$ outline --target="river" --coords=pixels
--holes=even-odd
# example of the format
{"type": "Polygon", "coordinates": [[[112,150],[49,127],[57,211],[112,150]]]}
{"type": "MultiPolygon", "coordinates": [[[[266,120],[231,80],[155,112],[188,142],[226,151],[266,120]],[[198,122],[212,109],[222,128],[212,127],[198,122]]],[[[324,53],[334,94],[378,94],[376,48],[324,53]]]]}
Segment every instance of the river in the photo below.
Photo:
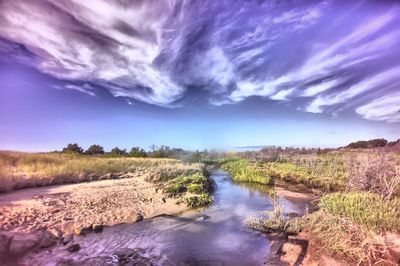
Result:
{"type": "MultiPolygon", "coordinates": [[[[215,201],[210,207],[196,210],[177,216],[163,216],[132,224],[121,224],[104,228],[103,233],[76,237],[74,241],[80,244],[81,248],[78,252],[69,253],[64,246],[60,245],[47,252],[43,252],[29,259],[31,264],[61,265],[98,265],[102,264],[115,265],[125,264],[135,266],[134,261],[147,265],[151,261],[153,265],[261,265],[268,260],[270,243],[268,239],[264,234],[243,227],[243,221],[246,217],[255,216],[260,212],[273,209],[271,193],[274,193],[274,188],[259,184],[233,182],[229,174],[216,169],[211,175],[216,185],[214,196],[215,201]]],[[[310,200],[283,196],[278,193],[275,197],[281,204],[286,213],[294,212],[302,216],[310,200]]]]}

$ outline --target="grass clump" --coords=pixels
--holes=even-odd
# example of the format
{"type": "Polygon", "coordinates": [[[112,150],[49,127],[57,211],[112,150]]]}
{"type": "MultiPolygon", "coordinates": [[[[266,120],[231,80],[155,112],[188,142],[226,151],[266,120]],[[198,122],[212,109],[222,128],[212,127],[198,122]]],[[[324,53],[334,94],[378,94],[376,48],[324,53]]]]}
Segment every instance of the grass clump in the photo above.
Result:
{"type": "Polygon", "coordinates": [[[233,160],[231,159],[227,162],[223,162],[221,166],[222,168],[230,173],[234,181],[245,182],[255,182],[263,184],[271,184],[273,181],[271,177],[268,172],[263,169],[258,169],[253,166],[250,162],[244,159],[237,159],[233,160]]]}
{"type": "Polygon", "coordinates": [[[324,211],[343,217],[347,218],[358,224],[363,225],[368,228],[378,231],[395,231],[400,232],[400,200],[397,198],[389,200],[384,200],[377,194],[365,192],[352,192],[348,193],[335,193],[329,194],[321,198],[319,205],[324,211]]]}
{"type": "Polygon", "coordinates": [[[165,186],[164,191],[168,196],[173,197],[179,197],[182,199],[179,201],[186,203],[190,207],[196,207],[209,205],[213,202],[213,198],[209,194],[211,191],[212,185],[208,178],[199,173],[195,173],[185,176],[180,176],[170,180],[165,186]]]}
{"type": "Polygon", "coordinates": [[[202,193],[198,195],[193,195],[185,197],[184,197],[183,201],[187,204],[187,206],[194,208],[195,207],[206,206],[212,204],[213,200],[212,196],[209,196],[211,195],[204,193],[202,193]]]}
{"type": "Polygon", "coordinates": [[[246,219],[244,223],[247,227],[266,233],[273,233],[292,234],[296,234],[303,230],[303,222],[301,218],[297,218],[289,219],[283,212],[282,207],[278,204],[274,204],[274,209],[271,211],[262,212],[260,216],[255,218],[253,217],[246,219]]]}

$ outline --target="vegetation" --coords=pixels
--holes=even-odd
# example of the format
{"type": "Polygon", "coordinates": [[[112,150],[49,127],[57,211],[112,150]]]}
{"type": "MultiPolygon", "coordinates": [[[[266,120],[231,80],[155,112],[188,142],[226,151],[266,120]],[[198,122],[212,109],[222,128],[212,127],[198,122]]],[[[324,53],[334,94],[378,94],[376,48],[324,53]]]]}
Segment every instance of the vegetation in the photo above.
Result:
{"type": "Polygon", "coordinates": [[[273,211],[263,213],[260,217],[248,219],[246,225],[262,232],[290,234],[304,230],[310,233],[310,237],[316,241],[323,251],[344,258],[351,263],[365,265],[379,264],[384,265],[394,265],[400,262],[391,250],[392,240],[388,240],[386,235],[389,231],[397,235],[400,231],[400,155],[395,151],[400,151],[399,141],[389,142],[379,139],[352,143],[343,149],[315,149],[268,147],[256,152],[237,153],[235,159],[218,160],[222,167],[232,173],[234,179],[238,176],[247,181],[257,182],[257,178],[251,178],[251,172],[261,173],[272,180],[281,179],[294,184],[303,184],[310,188],[316,188],[323,193],[336,192],[329,194],[324,194],[319,203],[319,210],[300,218],[289,219],[282,213],[280,206],[275,206],[273,211]]]}
{"type": "Polygon", "coordinates": [[[129,156],[139,158],[143,158],[147,157],[147,155],[145,151],[141,148],[137,147],[134,147],[130,150],[129,155],[129,156]]]}
{"type": "Polygon", "coordinates": [[[303,230],[304,223],[302,219],[298,218],[290,219],[284,215],[282,207],[276,202],[272,211],[267,211],[262,213],[260,217],[251,217],[246,219],[244,223],[248,227],[262,232],[269,233],[295,234],[296,234],[303,230]]]}
{"type": "Polygon", "coordinates": [[[121,149],[117,147],[116,147],[112,149],[110,153],[110,155],[115,156],[126,156],[127,154],[126,149],[121,149]]]}
{"type": "Polygon", "coordinates": [[[376,231],[396,231],[400,232],[400,199],[384,200],[379,195],[366,192],[354,192],[350,193],[334,193],[323,196],[319,204],[321,209],[332,214],[349,219],[356,223],[364,226],[369,229],[372,229],[376,231]]]}
{"type": "Polygon", "coordinates": [[[358,149],[360,148],[367,149],[382,147],[384,147],[387,145],[388,141],[384,139],[371,139],[373,140],[365,141],[359,141],[353,142],[346,146],[347,148],[358,149]]]}
{"type": "Polygon", "coordinates": [[[196,173],[194,172],[202,173],[201,165],[197,164],[185,164],[180,161],[173,159],[152,159],[121,157],[115,158],[103,156],[95,156],[79,155],[75,153],[58,153],[38,154],[11,152],[0,152],[0,191],[4,192],[16,189],[57,184],[71,183],[119,177],[126,173],[132,173],[139,172],[144,175],[150,180],[155,182],[182,175],[196,173]]]}
{"type": "Polygon", "coordinates": [[[166,193],[171,197],[180,197],[184,203],[191,207],[195,207],[207,205],[211,204],[213,201],[212,197],[209,194],[211,190],[212,186],[209,180],[200,173],[196,173],[188,175],[175,177],[168,181],[164,188],[164,193],[166,193]]]}
{"type": "Polygon", "coordinates": [[[348,261],[357,265],[396,265],[396,259],[389,251],[383,237],[355,223],[348,219],[321,210],[308,215],[304,218],[306,225],[306,230],[310,233],[312,238],[317,240],[320,249],[332,255],[336,255],[348,261]]]}
{"type": "Polygon", "coordinates": [[[65,147],[62,151],[62,152],[72,154],[81,154],[83,153],[83,149],[76,143],[72,144],[68,144],[67,147],[65,147]]]}
{"type": "Polygon", "coordinates": [[[222,168],[227,171],[232,175],[232,179],[235,181],[255,182],[265,184],[271,184],[272,180],[268,172],[262,169],[258,169],[253,167],[247,160],[239,159],[234,160],[224,161],[222,163],[222,168]]]}
{"type": "Polygon", "coordinates": [[[91,145],[85,152],[85,154],[89,155],[93,155],[104,154],[104,148],[102,146],[95,144],[96,145],[91,145]]]}

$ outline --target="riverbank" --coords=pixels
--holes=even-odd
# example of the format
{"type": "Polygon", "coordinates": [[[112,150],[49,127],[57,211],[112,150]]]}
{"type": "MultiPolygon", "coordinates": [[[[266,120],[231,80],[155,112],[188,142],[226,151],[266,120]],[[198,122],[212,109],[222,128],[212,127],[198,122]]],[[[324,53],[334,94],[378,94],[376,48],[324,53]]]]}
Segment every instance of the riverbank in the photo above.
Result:
{"type": "MultiPolygon", "coordinates": [[[[298,263],[293,258],[298,258],[301,250],[302,263],[322,265],[368,265],[372,264],[395,265],[400,264],[400,211],[398,159],[395,154],[372,152],[368,154],[362,153],[335,153],[329,154],[310,154],[291,156],[285,154],[279,155],[269,161],[248,160],[241,158],[231,158],[219,161],[222,167],[243,179],[243,175],[249,182],[282,184],[282,182],[289,183],[288,187],[314,192],[322,197],[311,211],[302,218],[285,216],[281,213],[279,204],[263,218],[251,223],[250,227],[263,232],[278,234],[281,238],[274,238],[277,256],[273,261],[285,263],[292,259],[290,265],[298,263]],[[241,171],[241,165],[245,165],[245,171],[241,171]],[[304,247],[316,247],[310,249],[304,247]]],[[[262,155],[254,154],[255,158],[262,155]]]]}

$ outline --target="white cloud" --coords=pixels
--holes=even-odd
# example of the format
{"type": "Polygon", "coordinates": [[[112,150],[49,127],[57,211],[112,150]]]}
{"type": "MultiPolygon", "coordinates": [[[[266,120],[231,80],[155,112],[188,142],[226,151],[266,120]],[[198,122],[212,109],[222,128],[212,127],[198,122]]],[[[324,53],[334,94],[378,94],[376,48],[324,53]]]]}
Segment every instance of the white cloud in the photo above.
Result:
{"type": "Polygon", "coordinates": [[[366,119],[378,121],[400,122],[400,92],[396,92],[391,94],[381,97],[370,102],[356,109],[356,112],[366,119]]]}
{"type": "Polygon", "coordinates": [[[309,87],[303,91],[302,90],[301,96],[305,97],[309,97],[314,96],[318,94],[328,90],[338,85],[338,80],[331,80],[318,84],[314,85],[309,87]]]}
{"type": "Polygon", "coordinates": [[[319,96],[313,100],[310,104],[306,109],[308,112],[319,113],[323,111],[323,106],[329,106],[345,102],[354,97],[360,94],[368,91],[374,89],[381,89],[386,87],[400,80],[400,66],[398,66],[377,74],[360,82],[341,92],[324,96],[319,96]]]}
{"type": "Polygon", "coordinates": [[[279,101],[287,100],[289,95],[293,93],[294,89],[285,89],[287,90],[282,90],[271,96],[270,95],[270,99],[275,100],[281,100],[279,101]]]}

